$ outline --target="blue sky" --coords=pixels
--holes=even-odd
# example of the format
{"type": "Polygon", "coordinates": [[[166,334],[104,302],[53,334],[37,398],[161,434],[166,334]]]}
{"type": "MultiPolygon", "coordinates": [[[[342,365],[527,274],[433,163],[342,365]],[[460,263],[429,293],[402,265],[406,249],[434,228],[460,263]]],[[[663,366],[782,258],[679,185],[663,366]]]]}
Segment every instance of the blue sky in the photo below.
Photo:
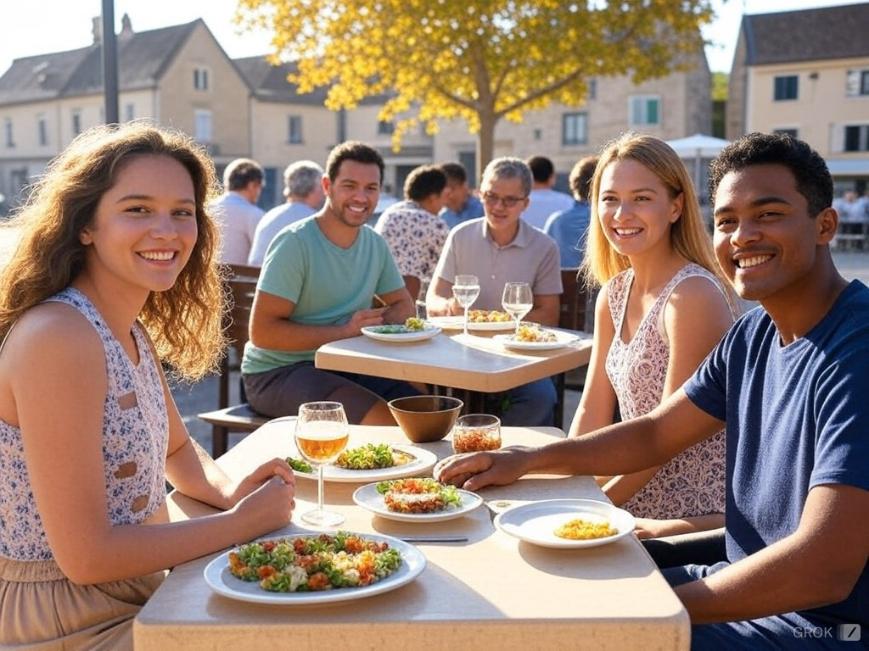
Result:
{"type": "MultiPolygon", "coordinates": [[[[18,4],[15,10],[6,9],[0,22],[0,73],[5,72],[14,58],[83,47],[91,42],[91,18],[100,15],[101,0],[27,0],[18,4]]],[[[139,31],[187,22],[202,17],[226,51],[233,58],[268,52],[268,36],[262,33],[239,34],[231,20],[238,0],[115,0],[116,22],[125,12],[130,15],[134,30],[139,31]]],[[[716,0],[718,16],[715,22],[706,28],[704,36],[715,43],[707,47],[707,57],[712,71],[729,71],[742,13],[763,13],[854,3],[847,0],[716,0]]]]}

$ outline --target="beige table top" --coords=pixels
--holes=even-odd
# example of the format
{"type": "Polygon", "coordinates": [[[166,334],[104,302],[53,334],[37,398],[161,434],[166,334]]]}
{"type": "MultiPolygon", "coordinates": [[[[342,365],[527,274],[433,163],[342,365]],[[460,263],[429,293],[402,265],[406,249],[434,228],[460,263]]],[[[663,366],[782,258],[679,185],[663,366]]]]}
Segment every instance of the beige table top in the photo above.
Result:
{"type": "Polygon", "coordinates": [[[413,382],[421,382],[460,389],[491,393],[505,391],[535,380],[571,370],[588,363],[591,352],[592,336],[583,332],[577,341],[567,347],[548,351],[524,351],[508,350],[492,337],[493,333],[464,335],[460,332],[445,331],[430,340],[408,343],[388,343],[361,336],[340,340],[323,345],[316,351],[315,364],[317,368],[357,373],[413,382]]]}
{"type": "MultiPolygon", "coordinates": [[[[465,544],[419,544],[428,562],[422,574],[406,586],[376,596],[324,606],[276,606],[245,603],[212,593],[203,579],[203,569],[216,554],[176,567],[135,619],[134,627],[135,649],[142,651],[285,648],[302,649],[338,648],[405,649],[559,649],[688,649],[690,638],[689,616],[634,536],[593,549],[551,550],[519,541],[495,529],[485,506],[455,520],[425,524],[398,522],[378,518],[351,503],[356,484],[326,483],[325,499],[328,507],[346,514],[345,530],[393,535],[456,534],[470,538],[465,544]]],[[[596,484],[588,477],[528,478],[509,486],[482,490],[483,499],[519,502],[567,496],[604,499],[596,484]]],[[[217,461],[234,477],[258,465],[263,459],[289,453],[291,433],[286,424],[272,423],[258,429],[217,461]]],[[[554,428],[503,428],[504,444],[539,444],[563,435],[554,428]]],[[[350,446],[370,441],[406,441],[398,428],[352,426],[350,446]]],[[[316,482],[299,477],[293,522],[283,533],[299,533],[298,516],[316,503],[316,482]]],[[[168,500],[174,520],[214,511],[199,502],[174,494],[168,500]]],[[[442,457],[450,454],[449,441],[421,445],[442,457]]]]}

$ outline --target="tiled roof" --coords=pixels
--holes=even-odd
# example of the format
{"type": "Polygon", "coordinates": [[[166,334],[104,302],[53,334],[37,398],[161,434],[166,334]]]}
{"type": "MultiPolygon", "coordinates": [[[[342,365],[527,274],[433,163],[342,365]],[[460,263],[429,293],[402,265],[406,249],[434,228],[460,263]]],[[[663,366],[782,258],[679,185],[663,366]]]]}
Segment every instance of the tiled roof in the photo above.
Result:
{"type": "Polygon", "coordinates": [[[869,56],[869,2],[849,5],[743,16],[742,28],[746,41],[747,50],[746,65],[752,65],[864,57],[869,56]]]}
{"type": "MultiPolygon", "coordinates": [[[[11,66],[0,78],[0,104],[7,104],[84,95],[102,92],[102,46],[96,44],[70,51],[32,56],[14,60],[11,66]]],[[[179,49],[201,19],[190,23],[134,33],[127,37],[117,37],[119,85],[120,90],[132,90],[154,86],[179,49]]]]}
{"type": "Polygon", "coordinates": [[[291,84],[287,80],[287,75],[297,70],[296,65],[292,63],[286,63],[275,66],[269,63],[263,55],[232,60],[256,96],[259,100],[323,106],[328,91],[325,87],[316,88],[313,92],[301,94],[297,92],[296,86],[291,84]]]}

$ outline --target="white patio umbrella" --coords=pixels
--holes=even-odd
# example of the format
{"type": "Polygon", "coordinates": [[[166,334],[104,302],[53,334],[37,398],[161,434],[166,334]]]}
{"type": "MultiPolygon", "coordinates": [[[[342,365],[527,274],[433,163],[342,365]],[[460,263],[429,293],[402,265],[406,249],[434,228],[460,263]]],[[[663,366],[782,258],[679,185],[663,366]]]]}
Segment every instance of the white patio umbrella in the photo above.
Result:
{"type": "Polygon", "coordinates": [[[697,194],[702,196],[701,180],[702,176],[701,171],[703,158],[712,158],[718,155],[723,148],[730,144],[730,141],[698,133],[688,137],[667,141],[668,145],[674,149],[681,158],[693,161],[692,176],[697,194]]]}

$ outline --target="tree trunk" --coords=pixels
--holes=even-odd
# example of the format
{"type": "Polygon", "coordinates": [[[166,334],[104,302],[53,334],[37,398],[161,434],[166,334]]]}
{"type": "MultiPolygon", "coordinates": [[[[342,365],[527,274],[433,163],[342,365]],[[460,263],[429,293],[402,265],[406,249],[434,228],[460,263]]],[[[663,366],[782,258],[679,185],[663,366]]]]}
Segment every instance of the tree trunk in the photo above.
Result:
{"type": "Polygon", "coordinates": [[[476,164],[476,179],[480,182],[482,178],[482,173],[486,166],[494,156],[494,135],[497,118],[493,113],[484,113],[479,113],[480,129],[478,134],[476,164]]]}

